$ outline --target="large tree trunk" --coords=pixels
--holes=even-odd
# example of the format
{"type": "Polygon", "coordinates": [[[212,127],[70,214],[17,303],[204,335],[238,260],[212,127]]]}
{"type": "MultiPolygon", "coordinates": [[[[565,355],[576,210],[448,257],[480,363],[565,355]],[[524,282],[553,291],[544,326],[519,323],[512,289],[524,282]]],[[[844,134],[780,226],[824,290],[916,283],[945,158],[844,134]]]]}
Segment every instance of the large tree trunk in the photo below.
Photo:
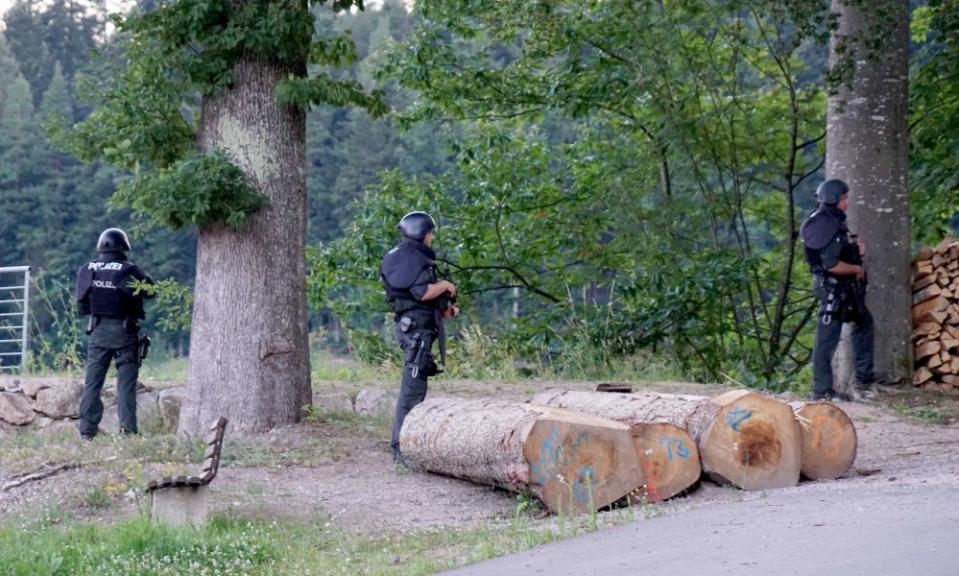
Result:
{"type": "Polygon", "coordinates": [[[713,398],[653,393],[626,394],[554,390],[536,395],[531,402],[601,416],[632,425],[641,422],[666,422],[684,428],[697,443],[703,471],[715,481],[748,489],[761,489],[794,486],[799,481],[801,458],[801,444],[800,431],[790,408],[777,400],[747,391],[737,390],[713,398]]]}
{"type": "Polygon", "coordinates": [[[404,422],[400,438],[401,450],[407,459],[426,470],[520,492],[529,490],[553,512],[575,511],[584,512],[598,510],[642,488],[644,478],[628,427],[614,421],[552,408],[489,400],[430,398],[413,409],[404,422]]]}
{"type": "Polygon", "coordinates": [[[834,33],[831,45],[830,64],[834,65],[844,57],[836,47],[851,48],[855,69],[851,89],[842,89],[828,101],[826,177],[844,179],[851,188],[851,202],[848,210],[850,226],[867,246],[866,267],[869,277],[868,305],[875,319],[875,356],[877,372],[896,380],[911,377],[912,368],[911,333],[910,252],[911,247],[909,199],[907,184],[908,154],[907,98],[908,86],[908,2],[904,0],[884,0],[848,5],[842,0],[832,0],[832,11],[839,15],[839,28],[834,33]],[[863,44],[861,34],[882,39],[882,46],[872,55],[863,44]]]}
{"type": "Polygon", "coordinates": [[[188,380],[189,396],[180,419],[180,432],[195,433],[217,417],[226,416],[235,430],[254,432],[299,420],[302,407],[311,402],[308,348],[305,259],[307,203],[305,176],[305,114],[298,109],[277,104],[274,91],[278,83],[290,74],[302,75],[306,68],[295,69],[262,58],[244,57],[235,66],[232,86],[203,100],[199,146],[203,152],[218,148],[225,150],[247,175],[253,186],[268,198],[269,204],[251,217],[248,228],[238,233],[221,225],[203,227],[199,232],[196,280],[188,380]]]}

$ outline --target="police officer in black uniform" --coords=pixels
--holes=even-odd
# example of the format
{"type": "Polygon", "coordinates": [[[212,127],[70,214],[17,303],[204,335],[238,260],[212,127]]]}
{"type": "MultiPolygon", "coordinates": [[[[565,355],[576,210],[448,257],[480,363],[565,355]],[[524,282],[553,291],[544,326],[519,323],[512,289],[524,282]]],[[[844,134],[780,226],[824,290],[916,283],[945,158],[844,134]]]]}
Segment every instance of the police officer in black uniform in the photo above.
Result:
{"type": "Polygon", "coordinates": [[[387,297],[395,314],[397,340],[404,355],[404,365],[400,391],[393,425],[391,445],[395,461],[405,465],[399,446],[399,436],[405,418],[411,409],[424,400],[427,390],[427,378],[438,373],[438,367],[433,358],[432,351],[433,342],[439,339],[441,351],[443,355],[443,320],[457,316],[459,309],[455,302],[457,287],[448,280],[438,279],[435,261],[437,257],[431,247],[435,236],[436,224],[432,217],[424,212],[415,211],[406,214],[397,225],[404,237],[383,259],[380,270],[387,297]]]}
{"type": "Polygon", "coordinates": [[[866,275],[863,266],[864,247],[848,229],[845,211],[849,202],[849,186],[841,180],[835,179],[822,182],[816,192],[819,208],[802,224],[801,231],[806,259],[814,275],[813,291],[820,302],[813,354],[814,383],[813,400],[830,399],[851,400],[853,396],[833,389],[832,359],[839,342],[843,323],[854,322],[853,343],[855,354],[856,394],[872,395],[871,387],[875,382],[873,371],[873,317],[865,305],[866,275]]]}
{"type": "Polygon", "coordinates": [[[127,235],[120,228],[110,228],[103,231],[97,242],[98,258],[78,269],[76,295],[81,314],[90,316],[87,328],[88,340],[86,376],[80,408],[79,434],[85,439],[92,440],[96,433],[103,414],[101,391],[111,361],[116,360],[119,428],[121,433],[137,433],[136,400],[136,387],[141,358],[139,353],[140,343],[139,321],[144,318],[143,299],[153,297],[144,293],[136,294],[132,284],[136,281],[153,283],[152,279],[138,266],[127,259],[125,253],[131,249],[127,235]]]}

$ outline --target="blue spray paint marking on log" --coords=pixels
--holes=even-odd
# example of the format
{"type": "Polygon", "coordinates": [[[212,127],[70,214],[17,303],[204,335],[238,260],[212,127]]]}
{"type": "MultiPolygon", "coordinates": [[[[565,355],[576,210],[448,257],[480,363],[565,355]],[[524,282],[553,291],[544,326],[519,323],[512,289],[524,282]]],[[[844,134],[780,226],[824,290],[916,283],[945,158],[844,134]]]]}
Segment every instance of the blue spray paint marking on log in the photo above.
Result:
{"type": "Polygon", "coordinates": [[[660,439],[659,443],[665,446],[667,450],[668,460],[673,460],[674,450],[676,455],[683,459],[688,459],[689,455],[688,449],[685,445],[683,440],[677,437],[671,436],[667,436],[660,439]]]}
{"type": "Polygon", "coordinates": [[[737,407],[727,413],[726,418],[727,422],[735,431],[739,432],[739,426],[745,421],[752,417],[753,413],[742,408],[737,407]]]}
{"type": "MultiPolygon", "coordinates": [[[[539,451],[537,462],[530,462],[530,476],[532,481],[543,486],[548,480],[561,477],[563,468],[568,466],[570,458],[575,456],[581,447],[588,449],[589,437],[588,432],[583,432],[571,443],[564,449],[559,436],[558,428],[555,424],[551,426],[549,435],[544,439],[539,451]]],[[[576,473],[576,478],[566,478],[565,483],[574,480],[570,486],[572,500],[577,503],[585,505],[589,503],[592,484],[595,478],[595,473],[590,466],[584,465],[576,473]]]]}

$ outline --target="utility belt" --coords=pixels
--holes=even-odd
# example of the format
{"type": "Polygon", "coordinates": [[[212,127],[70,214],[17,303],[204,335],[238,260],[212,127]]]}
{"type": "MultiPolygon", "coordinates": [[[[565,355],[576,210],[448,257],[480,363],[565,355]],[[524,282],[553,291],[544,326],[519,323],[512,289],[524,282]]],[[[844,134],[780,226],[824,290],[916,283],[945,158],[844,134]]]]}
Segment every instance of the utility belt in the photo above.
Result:
{"type": "Polygon", "coordinates": [[[825,290],[825,296],[820,300],[819,314],[823,324],[828,326],[834,319],[843,322],[856,322],[862,317],[865,310],[865,285],[854,278],[849,280],[829,274],[815,274],[815,282],[825,290]]]}
{"type": "Polygon", "coordinates": [[[432,355],[432,346],[438,335],[437,327],[433,319],[433,311],[420,309],[429,313],[429,321],[421,314],[415,314],[421,310],[407,312],[397,320],[397,331],[404,353],[404,364],[411,367],[411,373],[414,378],[421,376],[432,376],[441,372],[432,355]]]}
{"type": "Polygon", "coordinates": [[[88,323],[85,333],[89,335],[93,332],[95,328],[101,324],[122,324],[124,330],[129,334],[137,336],[137,357],[140,364],[148,355],[152,341],[148,334],[141,330],[137,319],[132,317],[119,317],[91,314],[88,323]]]}

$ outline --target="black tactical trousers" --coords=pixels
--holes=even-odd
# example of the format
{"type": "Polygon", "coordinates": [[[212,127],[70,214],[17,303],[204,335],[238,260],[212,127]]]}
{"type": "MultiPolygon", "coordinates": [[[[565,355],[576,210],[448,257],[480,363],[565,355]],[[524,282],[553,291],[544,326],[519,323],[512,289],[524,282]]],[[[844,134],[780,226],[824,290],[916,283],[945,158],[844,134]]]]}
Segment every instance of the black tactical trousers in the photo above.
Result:
{"type": "Polygon", "coordinates": [[[128,331],[122,319],[101,318],[88,339],[86,375],[80,409],[80,422],[79,427],[81,435],[91,437],[96,435],[98,427],[103,415],[103,404],[101,398],[101,392],[110,363],[115,359],[117,370],[117,411],[120,429],[130,433],[137,433],[136,400],[136,387],[139,369],[138,346],[138,335],[128,331]]]}
{"type": "Polygon", "coordinates": [[[434,365],[431,349],[436,335],[435,327],[432,322],[420,320],[418,325],[403,333],[398,325],[396,331],[396,337],[399,345],[404,354],[404,364],[400,390],[397,402],[392,431],[391,446],[395,457],[400,451],[400,433],[406,416],[413,408],[424,400],[427,392],[427,380],[429,371],[421,367],[425,365],[434,365]],[[426,343],[421,354],[419,364],[406,360],[415,349],[418,342],[426,343]]]}
{"type": "MultiPolygon", "coordinates": [[[[819,314],[816,331],[813,354],[814,393],[817,397],[826,396],[833,391],[833,382],[832,359],[840,340],[843,323],[838,317],[832,317],[828,323],[824,322],[823,314],[819,314]]],[[[861,318],[855,322],[852,334],[855,359],[855,371],[858,384],[865,385],[873,380],[873,357],[874,347],[873,342],[874,332],[873,319],[869,310],[863,307],[861,318]]]]}

